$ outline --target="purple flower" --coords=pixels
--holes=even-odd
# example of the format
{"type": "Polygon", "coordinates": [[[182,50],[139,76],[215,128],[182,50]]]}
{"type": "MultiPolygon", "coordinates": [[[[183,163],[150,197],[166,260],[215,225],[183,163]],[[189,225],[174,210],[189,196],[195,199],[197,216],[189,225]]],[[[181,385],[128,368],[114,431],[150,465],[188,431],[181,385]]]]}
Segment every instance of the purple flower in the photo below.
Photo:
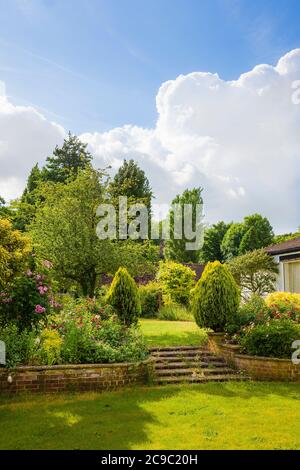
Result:
{"type": "Polygon", "coordinates": [[[35,309],[35,313],[40,314],[41,314],[45,313],[46,309],[40,305],[36,305],[35,309]]]}

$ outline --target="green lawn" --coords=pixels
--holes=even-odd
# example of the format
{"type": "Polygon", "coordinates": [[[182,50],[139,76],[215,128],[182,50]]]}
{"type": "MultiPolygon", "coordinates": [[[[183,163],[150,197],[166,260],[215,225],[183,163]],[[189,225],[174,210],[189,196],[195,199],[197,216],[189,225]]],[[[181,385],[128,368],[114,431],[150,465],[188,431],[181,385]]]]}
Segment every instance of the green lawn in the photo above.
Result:
{"type": "Polygon", "coordinates": [[[255,383],[212,383],[199,385],[140,388],[100,394],[85,394],[58,396],[35,396],[6,398],[0,397],[0,414],[1,420],[0,449],[93,449],[97,450],[138,449],[300,449],[300,385],[295,384],[255,383]]]}
{"type": "Polygon", "coordinates": [[[195,322],[170,321],[166,321],[142,319],[140,322],[142,332],[144,335],[149,346],[178,346],[182,345],[187,346],[197,346],[205,343],[207,336],[204,330],[199,329],[195,322]]]}

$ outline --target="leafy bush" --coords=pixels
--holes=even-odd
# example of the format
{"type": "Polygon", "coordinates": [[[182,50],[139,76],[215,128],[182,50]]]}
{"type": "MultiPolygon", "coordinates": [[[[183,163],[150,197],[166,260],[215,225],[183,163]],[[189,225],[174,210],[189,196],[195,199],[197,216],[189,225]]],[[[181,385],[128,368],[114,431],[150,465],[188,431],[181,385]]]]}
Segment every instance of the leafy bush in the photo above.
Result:
{"type": "Polygon", "coordinates": [[[270,315],[270,311],[263,298],[258,295],[254,294],[249,301],[242,304],[239,308],[236,314],[233,318],[231,322],[227,324],[225,329],[228,334],[231,335],[238,333],[242,328],[252,323],[256,323],[263,322],[268,319],[270,315]]]}
{"type": "Polygon", "coordinates": [[[106,299],[108,304],[110,304],[115,310],[121,322],[127,326],[129,326],[136,323],[141,312],[141,307],[138,293],[138,289],[134,280],[129,274],[125,268],[120,268],[115,275],[110,288],[106,299]]]}
{"type": "Polygon", "coordinates": [[[61,363],[61,349],[63,340],[57,331],[49,329],[44,329],[41,333],[39,339],[38,337],[39,347],[37,352],[36,359],[39,364],[52,365],[61,363]]]}
{"type": "Polygon", "coordinates": [[[16,324],[11,324],[4,326],[0,327],[0,340],[5,342],[6,348],[6,368],[13,368],[21,364],[31,364],[33,361],[37,346],[35,334],[34,332],[26,330],[20,332],[16,324]]]}
{"type": "Polygon", "coordinates": [[[163,293],[166,298],[167,299],[180,304],[184,305],[188,305],[189,301],[189,297],[191,289],[195,286],[195,279],[196,273],[190,268],[181,264],[171,261],[161,262],[157,278],[162,287],[163,293]]]}
{"type": "Polygon", "coordinates": [[[29,270],[26,275],[21,276],[15,279],[13,285],[4,292],[0,293],[0,315],[3,322],[8,323],[11,321],[15,322],[18,326],[20,330],[25,329],[30,329],[36,326],[42,319],[45,320],[46,316],[49,312],[50,306],[49,291],[50,289],[46,282],[44,275],[40,274],[34,274],[29,270]]]}
{"type": "Polygon", "coordinates": [[[290,319],[299,323],[300,321],[300,294],[284,292],[274,292],[276,293],[269,294],[266,299],[266,303],[270,310],[270,317],[279,319],[283,318],[290,319]]]}
{"type": "Polygon", "coordinates": [[[291,346],[294,341],[300,339],[300,326],[289,320],[284,319],[282,320],[271,320],[265,324],[258,325],[251,327],[251,326],[246,329],[245,334],[240,337],[240,343],[246,353],[250,355],[266,357],[287,358],[291,358],[292,352],[291,346]]]}
{"type": "Polygon", "coordinates": [[[274,291],[278,272],[278,263],[262,249],[260,249],[245,254],[232,259],[228,264],[228,266],[234,278],[241,290],[242,295],[246,300],[254,294],[262,296],[274,291]]]}
{"type": "Polygon", "coordinates": [[[230,324],[235,317],[239,306],[240,293],[231,273],[226,266],[217,261],[207,265],[202,276],[198,282],[194,291],[192,311],[196,321],[199,327],[203,327],[210,328],[217,332],[223,331],[226,324],[230,324]]]}
{"type": "Polygon", "coordinates": [[[185,307],[181,305],[170,302],[168,302],[159,310],[158,317],[160,320],[179,321],[192,321],[193,317],[190,311],[185,307]]]}
{"type": "Polygon", "coordinates": [[[159,310],[162,304],[162,289],[159,283],[151,282],[147,284],[139,287],[139,292],[141,304],[141,317],[146,318],[152,318],[156,317],[159,310]]]}
{"type": "Polygon", "coordinates": [[[103,304],[101,300],[82,297],[75,299],[67,294],[62,297],[62,313],[60,316],[61,318],[70,317],[79,318],[87,314],[94,315],[99,315],[102,320],[109,319],[114,313],[113,309],[111,306],[103,304]]]}
{"type": "Polygon", "coordinates": [[[114,317],[108,320],[102,321],[97,317],[86,317],[77,320],[73,319],[58,327],[63,333],[64,340],[62,344],[61,355],[63,363],[104,363],[123,362],[125,361],[132,362],[145,359],[148,353],[143,339],[136,330],[125,327],[114,317]]]}

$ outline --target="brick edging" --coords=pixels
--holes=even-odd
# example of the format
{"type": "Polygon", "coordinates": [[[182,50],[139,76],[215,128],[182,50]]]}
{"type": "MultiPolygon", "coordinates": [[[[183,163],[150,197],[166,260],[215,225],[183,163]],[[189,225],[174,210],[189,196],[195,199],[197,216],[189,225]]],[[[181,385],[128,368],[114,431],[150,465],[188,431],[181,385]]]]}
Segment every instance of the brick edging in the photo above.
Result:
{"type": "Polygon", "coordinates": [[[252,356],[244,354],[241,354],[241,348],[237,345],[224,344],[210,345],[212,350],[218,348],[218,354],[224,358],[229,365],[246,373],[251,378],[255,380],[285,381],[296,382],[300,382],[300,365],[293,364],[291,359],[286,359],[257,356],[252,356]]]}
{"type": "Polygon", "coordinates": [[[41,392],[48,393],[74,391],[92,391],[115,390],[126,386],[138,384],[145,384],[149,382],[153,375],[154,361],[151,356],[145,360],[135,363],[93,364],[88,364],[48,366],[23,366],[12,369],[0,369],[0,393],[41,392]]]}

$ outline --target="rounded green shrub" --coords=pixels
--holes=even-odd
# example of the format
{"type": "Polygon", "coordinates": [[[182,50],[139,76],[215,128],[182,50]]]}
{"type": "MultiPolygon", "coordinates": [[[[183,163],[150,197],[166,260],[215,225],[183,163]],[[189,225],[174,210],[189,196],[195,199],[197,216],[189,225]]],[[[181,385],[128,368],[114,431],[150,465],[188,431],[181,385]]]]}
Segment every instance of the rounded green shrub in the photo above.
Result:
{"type": "Polygon", "coordinates": [[[176,303],[184,305],[188,305],[189,301],[190,291],[195,285],[195,279],[196,273],[192,269],[187,266],[171,261],[161,262],[160,265],[159,271],[157,275],[157,281],[161,284],[163,291],[164,297],[176,303]]]}
{"type": "Polygon", "coordinates": [[[195,287],[193,294],[192,310],[195,320],[199,327],[210,328],[216,332],[224,331],[225,325],[232,322],[232,320],[236,315],[239,306],[240,296],[240,291],[232,275],[226,266],[221,264],[218,260],[207,265],[202,276],[195,287]]]}
{"type": "Polygon", "coordinates": [[[138,289],[134,280],[125,268],[120,268],[115,275],[107,295],[106,301],[113,307],[117,314],[120,321],[127,326],[129,326],[136,323],[141,312],[141,307],[138,289]]]}
{"type": "Polygon", "coordinates": [[[159,310],[162,305],[162,288],[158,283],[154,282],[150,282],[149,284],[143,285],[139,287],[139,292],[141,304],[141,317],[146,318],[153,318],[157,316],[159,310]]]}
{"type": "Polygon", "coordinates": [[[299,339],[300,335],[300,326],[289,320],[283,319],[279,320],[271,320],[267,323],[248,328],[240,338],[240,343],[246,353],[250,355],[264,357],[287,358],[291,358],[293,351],[291,347],[293,342],[299,339]]]}

